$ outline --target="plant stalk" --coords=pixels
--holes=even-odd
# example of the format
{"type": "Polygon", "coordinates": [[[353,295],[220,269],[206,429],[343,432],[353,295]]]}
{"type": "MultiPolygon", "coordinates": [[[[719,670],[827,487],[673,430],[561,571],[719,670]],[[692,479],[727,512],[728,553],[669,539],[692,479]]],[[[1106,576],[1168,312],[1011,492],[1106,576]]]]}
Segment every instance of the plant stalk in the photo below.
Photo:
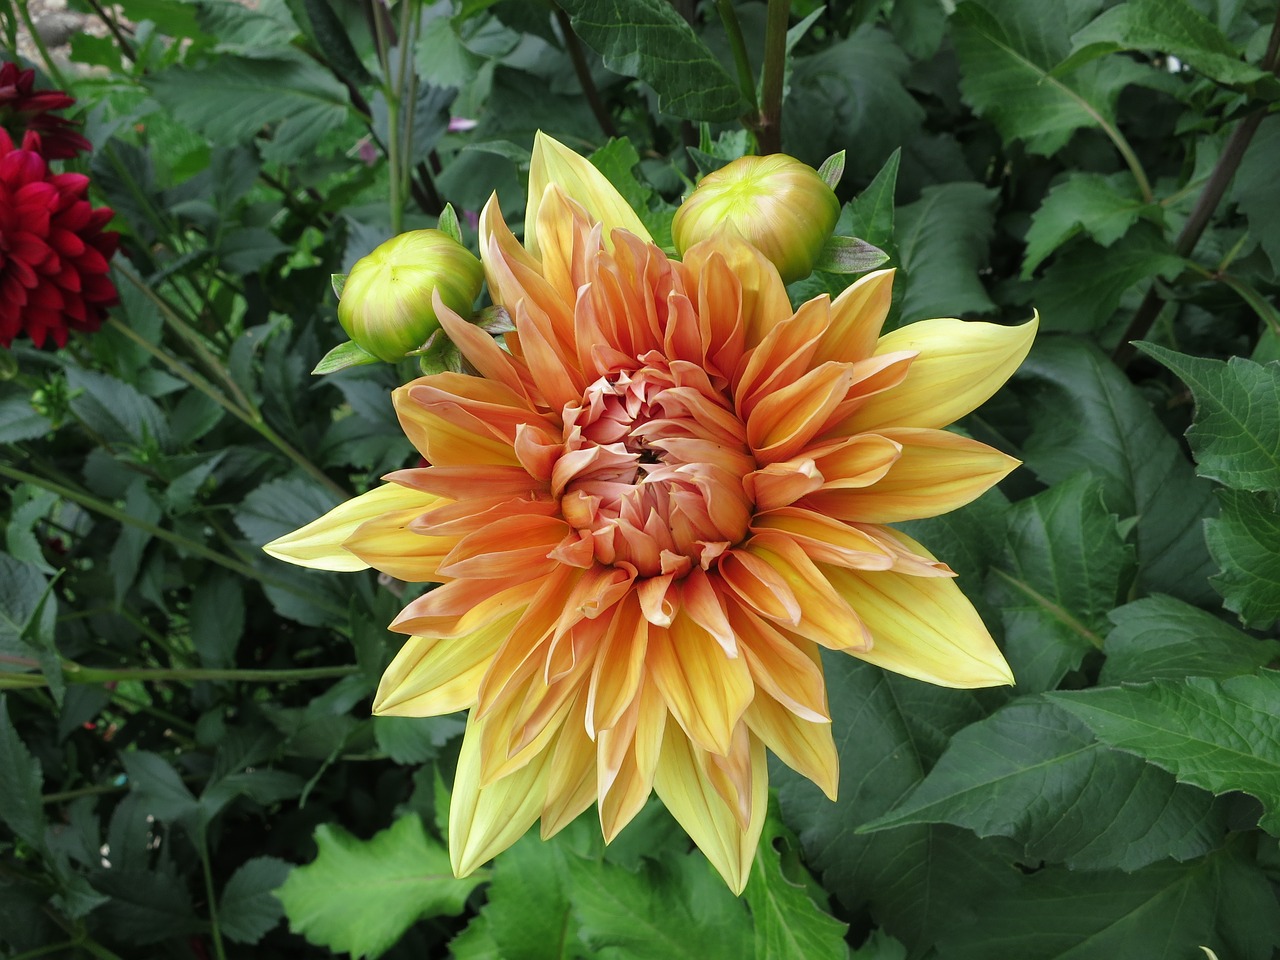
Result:
{"type": "Polygon", "coordinates": [[[565,48],[570,58],[578,80],[592,112],[602,132],[607,137],[615,139],[618,135],[617,130],[596,85],[570,17],[559,5],[555,5],[554,14],[564,40],[565,48]]]}
{"type": "Polygon", "coordinates": [[[766,155],[781,152],[781,121],[786,59],[786,40],[790,8],[790,0],[769,0],[767,12],[764,59],[762,71],[762,94],[757,126],[757,137],[760,153],[766,155]]]}
{"type": "Polygon", "coordinates": [[[716,0],[716,5],[732,50],[742,96],[748,105],[751,117],[759,114],[759,106],[754,78],[747,52],[743,31],[732,0],[716,0]]]}

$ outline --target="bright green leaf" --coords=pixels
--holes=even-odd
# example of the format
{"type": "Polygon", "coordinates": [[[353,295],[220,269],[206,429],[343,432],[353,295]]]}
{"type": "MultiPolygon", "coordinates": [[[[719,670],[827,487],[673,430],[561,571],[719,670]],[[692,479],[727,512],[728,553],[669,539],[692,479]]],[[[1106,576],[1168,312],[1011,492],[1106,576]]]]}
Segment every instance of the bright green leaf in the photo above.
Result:
{"type": "Polygon", "coordinates": [[[650,85],[658,94],[661,111],[688,120],[733,121],[745,108],[738,86],[675,8],[663,0],[565,0],[560,4],[570,16],[574,28],[583,41],[599,53],[608,69],[625,76],[635,76],[650,85]]]}
{"type": "Polygon", "coordinates": [[[1143,201],[1134,188],[1132,177],[1127,174],[1104,175],[1093,173],[1073,172],[1064,180],[1055,185],[1032,215],[1032,222],[1027,234],[1022,277],[1029,278],[1037,266],[1071,237],[1083,232],[1103,247],[1111,247],[1143,215],[1150,215],[1159,208],[1143,201]]]}
{"type": "Polygon", "coordinates": [[[1250,637],[1212,614],[1168,596],[1157,596],[1141,599],[1114,610],[1109,617],[1115,625],[1105,640],[1106,661],[1099,677],[1100,684],[1109,685],[1162,678],[1177,679],[1187,676],[1207,676],[1221,679],[1251,672],[1280,658],[1280,642],[1250,637]]]}
{"type": "Polygon", "coordinates": [[[1085,722],[1102,741],[1166,769],[1182,780],[1218,794],[1241,790],[1258,798],[1266,811],[1259,825],[1273,834],[1280,834],[1280,726],[1276,718],[1276,704],[1280,702],[1280,672],[1264,670],[1255,675],[1238,676],[1221,681],[1193,676],[1180,681],[1156,680],[1140,685],[1051,694],[1051,699],[1085,722]]]}
{"type": "Polygon", "coordinates": [[[355,366],[372,364],[381,362],[379,358],[367,351],[354,341],[346,341],[330,349],[311,371],[312,375],[326,375],[355,366]]]}
{"type": "Polygon", "coordinates": [[[461,914],[470,891],[484,879],[478,876],[457,880],[452,873],[447,852],[439,842],[427,835],[417,815],[406,815],[367,841],[361,841],[334,824],[321,824],[316,831],[317,857],[312,863],[295,868],[277,892],[293,932],[305,936],[309,943],[361,957],[378,957],[396,943],[411,925],[423,917],[461,914]]]}
{"type": "Polygon", "coordinates": [[[1154,344],[1141,344],[1141,349],[1175,373],[1191,389],[1196,401],[1195,421],[1186,434],[1202,474],[1235,489],[1254,491],[1280,491],[1280,362],[1262,365],[1239,356],[1226,361],[1184,355],[1154,344]]]}
{"type": "Polygon", "coordinates": [[[973,830],[980,836],[1010,836],[1025,845],[1027,862],[1064,863],[1073,869],[1136,869],[1165,858],[1184,860],[1211,851],[1226,833],[1225,810],[1209,793],[1175,782],[1174,778],[1134,757],[1099,744],[1083,723],[1041,698],[1025,698],[960,731],[926,779],[899,805],[864,828],[873,831],[909,824],[945,822],[973,830]]]}
{"type": "Polygon", "coordinates": [[[844,208],[837,231],[859,237],[879,247],[890,249],[894,238],[894,200],[901,155],[901,149],[895,149],[871,182],[859,195],[844,208]]]}
{"type": "Polygon", "coordinates": [[[1210,580],[1224,598],[1225,607],[1238,615],[1245,625],[1264,630],[1280,616],[1280,514],[1276,507],[1276,497],[1222,488],[1217,494],[1222,508],[1220,516],[1206,522],[1206,536],[1210,552],[1222,571],[1210,580]]]}
{"type": "Polygon", "coordinates": [[[283,907],[273,893],[284,882],[293,866],[285,861],[268,855],[247,860],[234,872],[223,890],[218,910],[219,923],[224,936],[238,943],[255,944],[278,923],[283,914],[283,907]]]}
{"type": "Polygon", "coordinates": [[[1004,621],[1006,653],[1021,691],[1034,693],[1053,688],[1092,649],[1101,648],[1108,615],[1126,590],[1133,574],[1133,550],[1119,533],[1115,517],[1102,502],[1101,481],[1080,473],[1036,495],[1016,503],[1007,513],[1007,538],[1003,556],[993,565],[989,586],[1004,621]]]}

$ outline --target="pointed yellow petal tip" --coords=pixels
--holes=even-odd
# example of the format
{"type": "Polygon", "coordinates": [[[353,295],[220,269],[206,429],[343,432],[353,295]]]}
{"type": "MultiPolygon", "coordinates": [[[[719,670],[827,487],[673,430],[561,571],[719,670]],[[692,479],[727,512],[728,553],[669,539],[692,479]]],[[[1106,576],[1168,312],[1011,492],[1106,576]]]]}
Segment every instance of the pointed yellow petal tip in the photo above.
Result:
{"type": "Polygon", "coordinates": [[[651,238],[639,217],[603,174],[588,160],[539,130],[536,135],[531,160],[528,199],[525,222],[525,246],[535,257],[539,255],[536,227],[539,207],[548,188],[554,184],[584,208],[590,217],[602,224],[605,247],[612,247],[610,236],[614,229],[622,228],[649,242],[651,238]]]}

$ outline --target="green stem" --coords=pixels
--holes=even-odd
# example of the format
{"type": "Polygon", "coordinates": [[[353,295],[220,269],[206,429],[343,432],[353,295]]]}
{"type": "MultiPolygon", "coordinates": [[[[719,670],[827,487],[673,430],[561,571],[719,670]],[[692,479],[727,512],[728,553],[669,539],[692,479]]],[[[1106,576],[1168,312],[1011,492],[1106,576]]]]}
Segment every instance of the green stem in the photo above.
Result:
{"type": "Polygon", "coordinates": [[[732,50],[743,100],[748,104],[752,116],[758,115],[759,107],[754,80],[748,56],[743,32],[733,4],[733,0],[716,0],[716,5],[732,50]]]}
{"type": "MultiPolygon", "coordinates": [[[[359,673],[360,667],[352,665],[305,668],[272,669],[141,668],[95,668],[68,661],[62,663],[65,682],[86,685],[126,682],[241,682],[274,683],[303,682],[322,679],[335,679],[359,673]]],[[[4,661],[19,666],[35,667],[39,664],[34,659],[6,656],[4,661]]],[[[33,677],[33,674],[11,674],[15,677],[33,677]]],[[[32,686],[46,686],[41,677],[41,682],[32,686]]]]}
{"type": "Polygon", "coordinates": [[[226,955],[221,933],[217,908],[217,900],[210,863],[206,830],[202,827],[199,832],[199,846],[201,862],[210,920],[211,934],[215,954],[218,960],[226,960],[226,955]]]}
{"type": "Polygon", "coordinates": [[[0,464],[0,475],[47,490],[112,520],[132,526],[190,553],[215,563],[247,579],[268,584],[306,599],[325,611],[340,617],[346,617],[346,610],[322,601],[292,584],[266,574],[238,560],[228,557],[197,542],[133,516],[100,499],[40,476],[0,464]]]}
{"type": "MultiPolygon", "coordinates": [[[[66,791],[54,792],[42,795],[41,800],[42,805],[52,805],[70,802],[83,797],[104,795],[125,792],[131,789],[130,783],[97,784],[66,791]]],[[[186,783],[196,783],[206,778],[201,775],[185,775],[180,778],[186,783]]]]}
{"type": "Polygon", "coordinates": [[[594,79],[569,15],[557,3],[554,7],[554,13],[562,35],[565,47],[589,106],[603,134],[610,138],[616,138],[618,134],[612,118],[604,103],[594,79]]]}
{"type": "Polygon", "coordinates": [[[388,139],[386,150],[389,168],[389,199],[391,228],[394,236],[402,232],[403,216],[403,201],[401,197],[401,145],[399,136],[400,124],[400,97],[396,84],[392,77],[388,30],[380,0],[373,0],[371,5],[376,44],[383,77],[383,93],[388,113],[388,139]]]}
{"type": "Polygon", "coordinates": [[[762,94],[757,133],[760,152],[766,155],[781,152],[781,122],[786,56],[786,37],[789,19],[790,0],[768,0],[764,59],[762,71],[762,94]]]}
{"type": "Polygon", "coordinates": [[[9,960],[33,960],[77,947],[78,941],[70,940],[65,942],[38,947],[18,954],[10,955],[9,960]]]}
{"type": "Polygon", "coordinates": [[[17,8],[20,16],[27,28],[30,36],[40,54],[46,70],[58,87],[64,91],[69,89],[69,85],[65,77],[54,61],[39,32],[30,14],[27,0],[17,0],[17,8]]]}

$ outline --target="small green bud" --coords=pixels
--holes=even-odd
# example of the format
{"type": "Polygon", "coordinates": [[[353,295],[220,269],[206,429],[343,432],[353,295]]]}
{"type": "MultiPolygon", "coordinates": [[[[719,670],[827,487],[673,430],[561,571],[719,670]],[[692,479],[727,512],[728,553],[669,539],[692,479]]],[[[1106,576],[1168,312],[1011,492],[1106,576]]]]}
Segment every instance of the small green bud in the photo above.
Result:
{"type": "Polygon", "coordinates": [[[789,283],[809,275],[837,222],[841,208],[833,191],[813,168],[787,155],[776,154],[768,156],[745,156],[704,177],[675,214],[672,226],[674,244],[680,255],[696,243],[727,229],[753,245],[776,266],[784,282],[789,283]]]}
{"type": "Polygon", "coordinates": [[[384,243],[356,263],[347,276],[338,307],[338,320],[353,342],[380,359],[392,363],[423,344],[439,326],[431,296],[436,289],[447,306],[466,317],[483,283],[483,266],[469,250],[440,230],[431,229],[406,232],[384,243]]]}

